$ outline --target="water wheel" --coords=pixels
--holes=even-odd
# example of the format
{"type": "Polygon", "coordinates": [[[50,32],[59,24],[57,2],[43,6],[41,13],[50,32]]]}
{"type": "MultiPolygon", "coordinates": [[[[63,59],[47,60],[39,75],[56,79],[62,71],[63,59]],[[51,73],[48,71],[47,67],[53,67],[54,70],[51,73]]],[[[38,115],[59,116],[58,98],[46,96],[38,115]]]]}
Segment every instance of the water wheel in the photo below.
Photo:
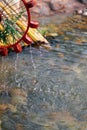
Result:
{"type": "Polygon", "coordinates": [[[22,46],[24,42],[29,45],[30,44],[32,43],[32,39],[27,34],[29,30],[29,28],[36,28],[38,27],[38,23],[36,22],[31,21],[30,16],[30,8],[31,8],[35,5],[36,1],[34,0],[27,0],[29,1],[25,0],[4,0],[0,1],[0,55],[4,56],[8,55],[8,51],[11,49],[15,51],[17,53],[21,52],[22,50],[22,46]]]}

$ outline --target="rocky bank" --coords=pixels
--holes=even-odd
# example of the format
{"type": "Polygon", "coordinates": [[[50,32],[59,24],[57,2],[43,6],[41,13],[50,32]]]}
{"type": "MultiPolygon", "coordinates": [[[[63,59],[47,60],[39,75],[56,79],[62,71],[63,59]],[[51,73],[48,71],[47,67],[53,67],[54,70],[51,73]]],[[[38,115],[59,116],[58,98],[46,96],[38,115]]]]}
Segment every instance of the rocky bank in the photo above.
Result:
{"type": "Polygon", "coordinates": [[[69,13],[79,9],[79,8],[83,8],[86,7],[87,3],[87,0],[37,0],[37,3],[35,7],[31,9],[32,15],[33,13],[35,17],[35,15],[39,16],[37,15],[42,16],[46,16],[53,15],[59,13],[69,13]]]}

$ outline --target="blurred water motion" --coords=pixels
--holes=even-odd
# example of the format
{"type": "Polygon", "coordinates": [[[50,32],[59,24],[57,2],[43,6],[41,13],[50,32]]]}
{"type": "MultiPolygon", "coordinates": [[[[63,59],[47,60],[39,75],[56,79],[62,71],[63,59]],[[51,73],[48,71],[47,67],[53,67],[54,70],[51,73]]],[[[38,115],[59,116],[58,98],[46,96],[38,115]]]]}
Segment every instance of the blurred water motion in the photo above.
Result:
{"type": "Polygon", "coordinates": [[[22,53],[15,55],[14,51],[10,53],[8,57],[0,57],[0,115],[0,122],[2,130],[80,130],[87,130],[87,27],[86,29],[87,21],[83,19],[81,25],[81,19],[78,20],[78,25],[73,18],[74,22],[72,23],[70,22],[60,25],[57,29],[58,36],[54,37],[48,37],[48,39],[51,43],[53,49],[50,51],[40,48],[39,49],[31,47],[29,48],[25,48],[22,53]],[[71,29],[71,24],[73,25],[71,29]]]}

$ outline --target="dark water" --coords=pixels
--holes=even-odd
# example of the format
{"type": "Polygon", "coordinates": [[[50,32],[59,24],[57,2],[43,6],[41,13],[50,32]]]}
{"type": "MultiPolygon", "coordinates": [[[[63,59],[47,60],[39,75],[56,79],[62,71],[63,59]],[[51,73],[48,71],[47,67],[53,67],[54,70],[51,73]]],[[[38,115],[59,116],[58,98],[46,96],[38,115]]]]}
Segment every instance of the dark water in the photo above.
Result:
{"type": "Polygon", "coordinates": [[[47,38],[51,44],[53,50],[46,50],[41,47],[39,49],[31,47],[27,48],[24,48],[23,52],[19,54],[15,54],[14,52],[10,52],[9,57],[0,57],[0,115],[0,124],[1,130],[87,130],[87,29],[86,27],[87,23],[86,18],[79,17],[77,21],[75,16],[75,20],[72,25],[72,20],[64,23],[57,27],[58,28],[56,37],[49,37],[47,38]]]}

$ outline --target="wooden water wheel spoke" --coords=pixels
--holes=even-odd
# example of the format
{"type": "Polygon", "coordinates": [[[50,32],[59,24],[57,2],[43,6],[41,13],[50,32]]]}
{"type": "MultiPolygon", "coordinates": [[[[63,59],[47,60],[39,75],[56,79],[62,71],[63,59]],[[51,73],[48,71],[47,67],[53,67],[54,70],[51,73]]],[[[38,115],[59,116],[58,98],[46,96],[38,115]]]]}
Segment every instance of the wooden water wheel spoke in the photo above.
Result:
{"type": "MultiPolygon", "coordinates": [[[[27,43],[28,44],[30,44],[32,42],[31,38],[27,34],[29,30],[29,27],[33,28],[37,28],[38,24],[37,22],[33,23],[35,22],[30,22],[30,13],[29,8],[33,7],[35,3],[35,0],[25,1],[27,0],[2,0],[4,1],[0,2],[0,44],[1,52],[0,54],[4,53],[6,49],[6,52],[7,52],[7,49],[12,48],[17,52],[21,52],[22,51],[21,47],[22,49],[20,42],[23,41],[27,43]],[[20,5],[21,3],[21,7],[20,5]]],[[[7,53],[3,54],[3,55],[7,55],[8,54],[7,53]]]]}

